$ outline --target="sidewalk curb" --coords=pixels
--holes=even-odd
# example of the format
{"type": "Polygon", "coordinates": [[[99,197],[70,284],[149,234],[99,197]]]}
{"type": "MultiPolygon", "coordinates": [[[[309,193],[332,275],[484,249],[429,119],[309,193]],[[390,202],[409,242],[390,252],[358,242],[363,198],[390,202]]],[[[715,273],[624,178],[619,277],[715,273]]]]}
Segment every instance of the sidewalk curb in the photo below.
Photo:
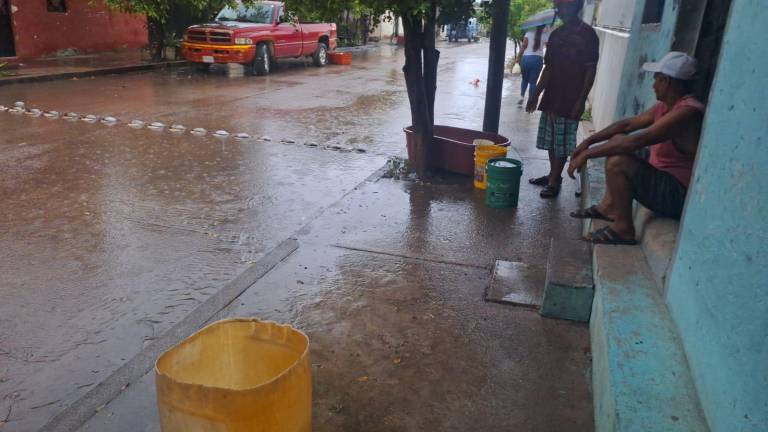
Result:
{"type": "Polygon", "coordinates": [[[101,68],[84,71],[59,73],[44,75],[38,75],[10,77],[0,79],[0,86],[17,84],[63,80],[75,78],[83,78],[106,75],[159,69],[181,67],[188,63],[184,60],[178,60],[174,61],[168,61],[156,63],[142,64],[105,68],[101,68]]]}
{"type": "Polygon", "coordinates": [[[380,43],[370,43],[365,45],[338,47],[335,50],[335,52],[343,52],[356,53],[365,52],[377,49],[381,49],[384,46],[398,46],[396,45],[391,45],[387,43],[383,43],[379,42],[380,43]]]}
{"type": "MultiPolygon", "coordinates": [[[[185,60],[176,60],[153,63],[103,68],[98,68],[84,71],[56,73],[52,74],[24,76],[13,76],[0,78],[0,86],[8,85],[73,79],[74,78],[84,78],[114,74],[126,73],[159,69],[181,67],[189,63],[185,60]]],[[[370,44],[365,46],[358,46],[337,48],[336,52],[363,52],[381,48],[380,44],[370,44]]]]}

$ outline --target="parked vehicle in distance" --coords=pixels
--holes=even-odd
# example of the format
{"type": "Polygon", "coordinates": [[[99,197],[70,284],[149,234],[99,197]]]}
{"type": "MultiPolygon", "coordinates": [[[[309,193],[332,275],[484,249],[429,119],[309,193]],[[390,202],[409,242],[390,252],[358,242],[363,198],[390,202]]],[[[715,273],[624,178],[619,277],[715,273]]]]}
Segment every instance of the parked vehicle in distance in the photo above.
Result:
{"type": "Polygon", "coordinates": [[[312,57],[315,66],[324,66],[328,62],[327,53],[336,49],[336,23],[302,23],[290,19],[282,3],[274,1],[265,1],[247,5],[240,4],[224,7],[216,17],[214,23],[191,26],[186,30],[181,49],[183,57],[205,69],[214,63],[234,63],[243,64],[250,75],[268,75],[275,60],[286,58],[312,57]]]}
{"type": "Polygon", "coordinates": [[[459,41],[466,38],[468,42],[478,42],[479,40],[477,20],[475,18],[471,18],[467,21],[462,21],[448,25],[445,32],[447,33],[449,42],[459,41]]]}

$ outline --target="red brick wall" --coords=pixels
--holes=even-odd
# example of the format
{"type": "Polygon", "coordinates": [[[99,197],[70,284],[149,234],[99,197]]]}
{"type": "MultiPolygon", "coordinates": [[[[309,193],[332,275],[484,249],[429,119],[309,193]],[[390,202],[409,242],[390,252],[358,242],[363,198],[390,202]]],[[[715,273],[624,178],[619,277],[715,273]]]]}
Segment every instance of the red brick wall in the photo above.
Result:
{"type": "Polygon", "coordinates": [[[96,1],[92,6],[88,0],[66,0],[67,13],[47,12],[47,0],[10,0],[12,10],[13,28],[16,44],[16,55],[21,59],[31,59],[55,53],[59,50],[70,48],[83,52],[106,51],[123,48],[137,48],[147,44],[146,18],[142,16],[124,14],[110,10],[96,1]]]}

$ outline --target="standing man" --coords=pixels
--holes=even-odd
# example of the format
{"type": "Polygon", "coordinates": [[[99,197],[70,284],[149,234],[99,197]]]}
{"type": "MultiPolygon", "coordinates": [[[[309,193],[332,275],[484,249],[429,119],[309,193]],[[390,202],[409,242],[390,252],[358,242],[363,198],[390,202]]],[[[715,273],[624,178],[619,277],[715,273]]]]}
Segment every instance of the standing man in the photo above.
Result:
{"type": "Polygon", "coordinates": [[[568,157],[576,148],[576,137],[579,121],[584,111],[586,99],[594,82],[599,54],[599,41],[596,32],[579,17],[585,0],[554,0],[556,12],[563,22],[562,26],[553,31],[548,41],[544,62],[545,67],[534,94],[530,96],[525,110],[531,114],[537,108],[542,111],[537,138],[537,148],[548,151],[550,170],[548,175],[530,179],[529,183],[545,187],[539,195],[543,198],[552,198],[559,194],[562,181],[562,172],[568,157]]]}

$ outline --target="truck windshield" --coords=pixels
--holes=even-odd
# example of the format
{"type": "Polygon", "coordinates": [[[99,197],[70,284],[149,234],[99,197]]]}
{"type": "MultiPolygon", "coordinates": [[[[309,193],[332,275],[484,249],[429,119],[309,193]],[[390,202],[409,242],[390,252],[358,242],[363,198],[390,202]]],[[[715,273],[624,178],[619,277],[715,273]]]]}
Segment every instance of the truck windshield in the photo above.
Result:
{"type": "Polygon", "coordinates": [[[226,21],[247,22],[264,24],[268,24],[272,23],[274,10],[274,5],[256,3],[252,6],[238,5],[233,7],[229,6],[225,7],[216,17],[216,21],[226,21]]]}

